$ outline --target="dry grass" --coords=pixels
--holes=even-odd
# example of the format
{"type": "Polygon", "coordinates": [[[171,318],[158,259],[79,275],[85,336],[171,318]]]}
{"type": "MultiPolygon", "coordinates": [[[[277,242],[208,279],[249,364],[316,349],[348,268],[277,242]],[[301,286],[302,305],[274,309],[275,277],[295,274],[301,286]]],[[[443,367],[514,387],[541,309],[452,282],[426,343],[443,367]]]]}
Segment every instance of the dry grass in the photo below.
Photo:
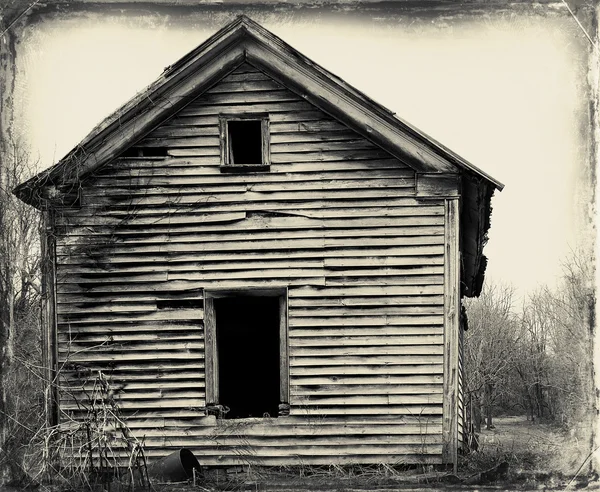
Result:
{"type": "MultiPolygon", "coordinates": [[[[525,417],[503,417],[495,419],[495,429],[491,430],[483,429],[479,439],[479,453],[475,453],[472,458],[476,455],[499,458],[504,457],[510,462],[519,468],[543,472],[550,471],[567,476],[575,474],[589,452],[589,437],[584,429],[577,429],[567,432],[551,424],[527,421],[525,417]]],[[[464,465],[468,465],[467,459],[464,465]]]]}
{"type": "MultiPolygon", "coordinates": [[[[502,487],[506,490],[565,489],[587,455],[588,448],[585,439],[559,429],[549,424],[528,422],[524,417],[505,417],[496,419],[496,428],[481,434],[479,451],[461,458],[458,476],[453,476],[444,470],[437,470],[428,465],[416,466],[401,465],[391,466],[383,464],[366,466],[302,466],[270,468],[248,466],[206,471],[204,478],[195,485],[185,483],[177,484],[152,484],[150,490],[157,492],[284,491],[288,492],[323,491],[346,491],[437,490],[448,488],[455,490],[465,490],[486,489],[473,480],[481,472],[504,462],[509,463],[509,474],[488,487],[502,487]]],[[[109,490],[113,492],[132,491],[131,482],[121,484],[114,482],[91,490],[109,490]]],[[[134,490],[144,491],[145,487],[135,486],[134,490]]],[[[58,488],[45,489],[59,492],[58,488]]]]}

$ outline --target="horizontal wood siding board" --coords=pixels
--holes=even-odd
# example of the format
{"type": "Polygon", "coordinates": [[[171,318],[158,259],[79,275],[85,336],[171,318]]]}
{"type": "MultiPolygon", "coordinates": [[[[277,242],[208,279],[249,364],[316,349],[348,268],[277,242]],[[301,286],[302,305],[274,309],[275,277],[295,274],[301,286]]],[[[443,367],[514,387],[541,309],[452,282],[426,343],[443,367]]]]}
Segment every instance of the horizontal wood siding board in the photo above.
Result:
{"type": "Polygon", "coordinates": [[[441,435],[441,425],[434,422],[429,422],[425,418],[421,424],[404,424],[399,418],[395,425],[385,424],[368,426],[353,424],[346,424],[342,426],[325,422],[320,425],[309,425],[287,424],[279,421],[284,419],[270,419],[269,424],[246,423],[242,420],[229,421],[225,420],[216,428],[212,426],[191,423],[185,420],[175,421],[171,419],[158,420],[153,419],[130,427],[137,434],[142,434],[148,437],[181,437],[183,427],[187,433],[200,437],[204,440],[224,442],[228,440],[252,439],[256,442],[268,445],[269,441],[276,443],[296,439],[310,441],[315,438],[329,439],[333,442],[350,442],[361,438],[372,439],[386,439],[390,442],[400,444],[409,444],[420,443],[423,438],[420,433],[426,428],[431,431],[431,442],[435,444],[438,440],[436,433],[441,435]],[[222,437],[217,436],[215,430],[222,430],[222,437]]]}
{"type": "Polygon", "coordinates": [[[333,385],[307,385],[299,386],[293,383],[290,390],[292,396],[305,397],[316,397],[317,401],[320,396],[347,395],[379,395],[387,399],[391,395],[424,394],[428,395],[443,394],[443,388],[441,382],[436,385],[417,384],[406,387],[395,386],[393,387],[379,386],[371,384],[357,385],[343,384],[333,385]]]}
{"type": "MultiPolygon", "coordinates": [[[[113,164],[106,167],[102,173],[95,174],[93,179],[102,179],[109,181],[107,177],[112,173],[115,177],[128,178],[130,183],[139,184],[152,177],[178,177],[195,176],[205,178],[211,177],[223,179],[219,160],[209,156],[190,156],[186,157],[170,156],[161,158],[121,157],[113,164]]],[[[360,160],[343,160],[324,162],[316,160],[299,163],[277,164],[271,163],[269,174],[275,176],[272,180],[277,180],[281,174],[294,175],[298,180],[303,180],[304,174],[323,173],[330,173],[350,171],[395,171],[397,175],[413,179],[414,173],[410,170],[400,165],[396,159],[386,157],[378,159],[360,160]]],[[[268,182],[267,173],[260,173],[259,177],[263,175],[268,182]]],[[[427,202],[435,203],[439,201],[433,198],[427,202]]],[[[249,182],[253,179],[248,177],[249,182]]]]}
{"type": "MultiPolygon", "coordinates": [[[[250,183],[254,184],[277,183],[318,183],[324,180],[356,180],[373,179],[374,169],[365,170],[358,165],[353,169],[326,169],[312,171],[308,170],[302,173],[292,172],[273,172],[261,174],[256,173],[225,176],[221,173],[205,174],[202,167],[194,167],[191,163],[181,162],[181,168],[172,165],[168,168],[142,170],[126,170],[117,168],[113,175],[95,178],[95,186],[100,186],[106,189],[125,187],[144,189],[155,186],[166,186],[242,184],[250,183]]],[[[414,184],[414,172],[398,167],[396,163],[392,162],[389,169],[383,166],[376,171],[379,178],[403,179],[414,184]]],[[[408,209],[417,214],[419,210],[434,210],[436,205],[422,205],[415,203],[415,207],[408,209]]],[[[79,210],[85,211],[85,208],[79,210]]]]}
{"type": "MultiPolygon", "coordinates": [[[[209,252],[201,257],[193,253],[194,247],[190,246],[189,251],[149,252],[143,256],[124,253],[117,256],[99,260],[97,254],[64,255],[63,272],[82,272],[87,268],[95,272],[100,268],[106,272],[114,271],[127,272],[143,271],[152,267],[168,266],[176,270],[184,270],[192,268],[200,270],[229,270],[254,269],[262,263],[263,268],[277,268],[287,260],[288,265],[293,261],[294,265],[308,265],[334,269],[354,260],[358,266],[400,266],[414,262],[414,264],[436,264],[439,260],[438,245],[425,244],[413,248],[375,247],[366,249],[338,248],[315,250],[297,250],[289,254],[265,251],[257,262],[258,255],[250,251],[246,253],[236,252],[227,253],[209,252]]],[[[127,302],[119,302],[114,305],[125,305],[127,302]]],[[[144,305],[139,303],[138,308],[143,309],[144,305]]],[[[384,300],[379,296],[378,301],[384,300]]]]}
{"type": "Polygon", "coordinates": [[[57,219],[57,311],[62,409],[81,421],[87,417],[81,401],[94,390],[94,378],[99,370],[106,374],[128,426],[143,442],[151,460],[187,446],[206,464],[253,463],[271,465],[356,463],[441,462],[442,442],[444,262],[444,200],[433,196],[425,203],[417,200],[415,173],[409,167],[249,65],[244,65],[137,143],[137,147],[164,147],[170,156],[162,158],[119,158],[82,182],[80,209],[64,211],[57,219]],[[204,289],[288,288],[290,417],[221,421],[206,415],[204,304],[204,289]],[[266,173],[224,174],[220,169],[219,115],[240,112],[269,113],[271,167],[266,173]]]}
{"type": "MultiPolygon", "coordinates": [[[[322,231],[320,238],[318,232],[308,230],[279,232],[276,236],[259,231],[255,233],[256,238],[253,242],[247,233],[221,235],[223,248],[214,250],[215,246],[207,243],[217,242],[218,235],[207,234],[200,236],[194,231],[178,231],[153,234],[143,230],[136,234],[139,242],[138,247],[130,235],[108,237],[95,235],[96,248],[90,250],[86,245],[85,240],[94,234],[83,235],[71,244],[65,244],[60,240],[58,256],[96,258],[101,262],[111,261],[102,254],[136,254],[159,253],[167,257],[200,249],[210,252],[227,251],[227,256],[221,259],[228,259],[243,247],[254,245],[246,254],[256,249],[262,250],[261,255],[269,255],[269,249],[276,251],[281,248],[290,249],[287,240],[304,241],[295,243],[297,248],[289,253],[301,258],[311,250],[323,251],[323,257],[342,254],[345,250],[358,255],[361,249],[364,253],[366,248],[389,248],[401,245],[443,245],[443,236],[436,227],[411,227],[409,228],[375,228],[367,230],[361,228],[351,231],[322,231]],[[339,253],[326,251],[332,249],[340,250],[339,253]],[[161,236],[165,238],[161,244],[159,240],[161,236]]],[[[377,255],[376,250],[371,255],[377,255]]]]}
{"type": "Polygon", "coordinates": [[[372,375],[370,374],[357,376],[347,375],[328,376],[324,375],[308,376],[295,375],[292,380],[292,386],[303,388],[320,387],[330,387],[339,386],[342,391],[354,385],[361,388],[370,388],[374,391],[378,391],[378,385],[398,385],[402,387],[417,388],[423,385],[436,385],[442,382],[442,378],[441,374],[434,374],[434,371],[429,368],[431,372],[426,374],[411,373],[404,375],[372,375]]]}

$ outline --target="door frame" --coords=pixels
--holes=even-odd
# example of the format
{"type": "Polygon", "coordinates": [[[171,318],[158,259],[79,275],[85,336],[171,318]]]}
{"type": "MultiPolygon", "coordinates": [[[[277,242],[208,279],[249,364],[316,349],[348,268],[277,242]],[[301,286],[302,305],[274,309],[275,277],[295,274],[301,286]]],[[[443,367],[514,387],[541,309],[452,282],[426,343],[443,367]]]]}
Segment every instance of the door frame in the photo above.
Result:
{"type": "MultiPolygon", "coordinates": [[[[204,352],[205,360],[205,392],[207,415],[211,413],[210,409],[220,406],[219,395],[219,357],[217,345],[217,322],[214,298],[239,297],[277,297],[279,301],[279,335],[280,407],[285,406],[289,407],[289,346],[288,323],[288,291],[287,287],[265,289],[248,288],[228,289],[212,289],[204,290],[204,324],[205,346],[204,352]]],[[[221,412],[216,412],[218,416],[221,412]]]]}

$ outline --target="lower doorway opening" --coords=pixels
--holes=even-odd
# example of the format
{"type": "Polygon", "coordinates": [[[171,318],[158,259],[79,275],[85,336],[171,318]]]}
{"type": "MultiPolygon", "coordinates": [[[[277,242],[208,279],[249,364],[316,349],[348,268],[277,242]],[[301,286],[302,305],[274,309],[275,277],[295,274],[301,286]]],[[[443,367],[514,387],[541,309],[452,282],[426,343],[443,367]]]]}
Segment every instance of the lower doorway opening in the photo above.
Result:
{"type": "Polygon", "coordinates": [[[214,298],[216,324],[216,338],[218,358],[218,383],[219,403],[230,409],[223,418],[232,419],[259,417],[277,417],[280,397],[280,305],[278,297],[249,296],[214,298]]]}

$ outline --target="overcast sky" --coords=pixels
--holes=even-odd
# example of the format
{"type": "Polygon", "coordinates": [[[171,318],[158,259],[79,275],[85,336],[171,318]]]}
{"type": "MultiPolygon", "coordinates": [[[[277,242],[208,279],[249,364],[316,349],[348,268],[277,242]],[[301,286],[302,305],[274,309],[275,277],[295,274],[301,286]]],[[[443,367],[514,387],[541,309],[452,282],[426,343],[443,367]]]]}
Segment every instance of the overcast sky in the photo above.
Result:
{"type": "MultiPolygon", "coordinates": [[[[255,19],[309,57],[507,185],[493,200],[492,225],[485,253],[489,257],[488,278],[516,285],[521,295],[531,291],[539,284],[554,283],[560,273],[560,262],[579,241],[587,206],[581,174],[588,164],[588,113],[586,39],[571,17],[482,16],[473,21],[455,18],[430,19],[315,15],[255,15],[255,19]]],[[[159,76],[163,69],[223,26],[225,18],[180,22],[167,16],[113,17],[99,15],[84,19],[53,20],[28,28],[18,47],[15,125],[45,169],[63,156],[105,117],[159,76]]]]}

